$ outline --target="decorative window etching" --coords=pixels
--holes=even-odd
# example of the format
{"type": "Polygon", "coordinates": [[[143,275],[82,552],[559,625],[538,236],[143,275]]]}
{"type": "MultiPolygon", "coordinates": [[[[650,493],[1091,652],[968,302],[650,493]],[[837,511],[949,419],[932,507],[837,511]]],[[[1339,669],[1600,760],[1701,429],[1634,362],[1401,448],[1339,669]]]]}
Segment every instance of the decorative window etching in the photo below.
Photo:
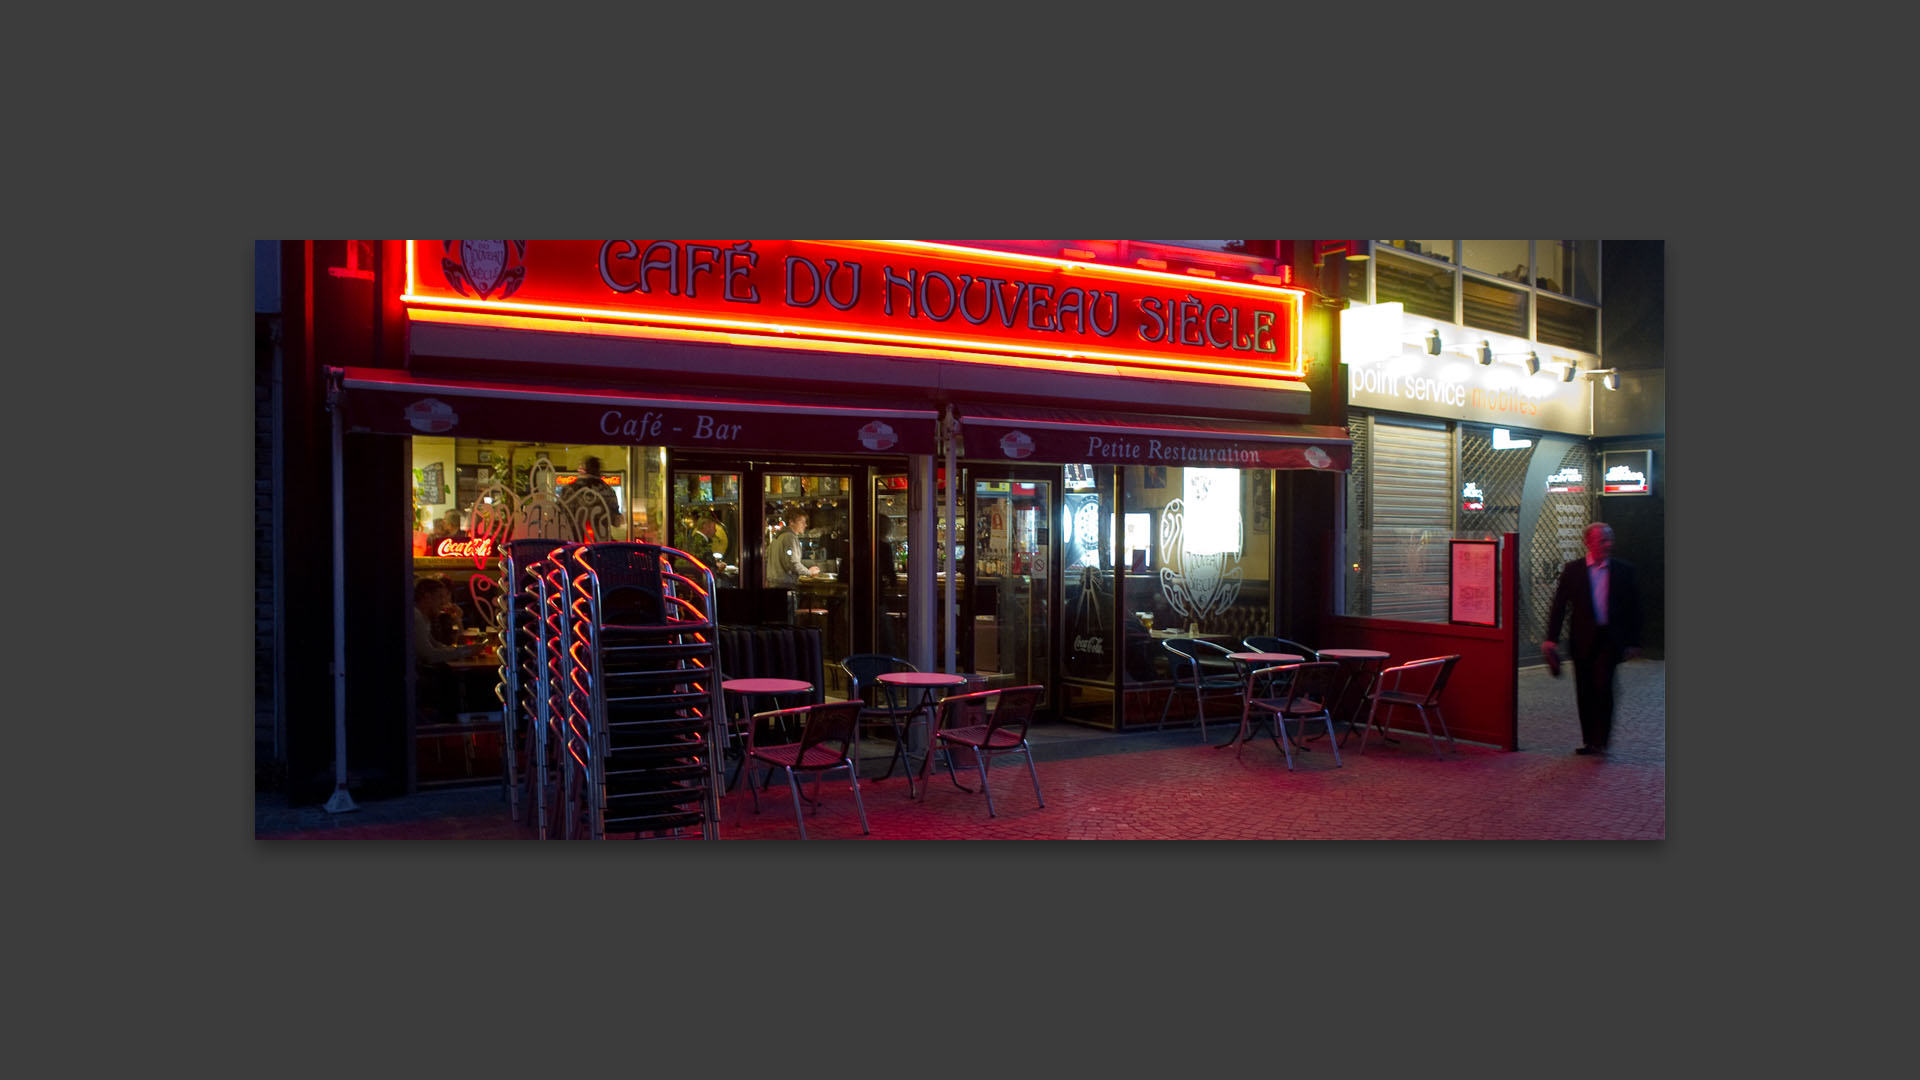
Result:
{"type": "Polygon", "coordinates": [[[1243,576],[1238,550],[1201,553],[1187,551],[1186,506],[1184,499],[1177,498],[1168,503],[1161,517],[1160,536],[1162,566],[1160,572],[1161,589],[1168,603],[1182,617],[1197,623],[1226,612],[1238,596],[1243,576]]]}

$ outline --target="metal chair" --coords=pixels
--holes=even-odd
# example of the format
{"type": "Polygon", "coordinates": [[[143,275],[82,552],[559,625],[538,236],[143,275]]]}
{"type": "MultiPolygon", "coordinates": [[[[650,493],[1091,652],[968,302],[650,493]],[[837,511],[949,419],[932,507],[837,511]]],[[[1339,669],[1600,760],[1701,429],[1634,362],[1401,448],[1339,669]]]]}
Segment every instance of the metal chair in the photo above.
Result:
{"type": "Polygon", "coordinates": [[[869,653],[848,656],[838,663],[849,679],[851,697],[862,704],[857,723],[853,754],[856,767],[860,764],[858,735],[878,722],[886,722],[894,738],[894,752],[889,760],[887,772],[877,779],[885,779],[891,776],[897,764],[906,764],[912,789],[911,763],[906,760],[906,733],[902,724],[913,711],[895,687],[876,681],[878,676],[892,672],[915,672],[917,668],[905,660],[887,654],[869,653]]]}
{"type": "Polygon", "coordinates": [[[1260,668],[1250,673],[1245,684],[1246,702],[1243,710],[1239,757],[1250,734],[1246,727],[1256,714],[1265,714],[1273,739],[1283,749],[1289,771],[1293,769],[1293,746],[1286,729],[1290,723],[1301,729],[1310,721],[1320,720],[1325,726],[1337,766],[1343,766],[1337,745],[1332,744],[1332,717],[1328,701],[1339,666],[1331,662],[1313,662],[1260,668]]]}
{"type": "Polygon", "coordinates": [[[1038,684],[997,690],[953,695],[941,700],[939,721],[934,734],[935,744],[945,752],[948,771],[955,786],[968,792],[957,780],[952,754],[955,747],[964,747],[973,750],[990,816],[997,816],[987,777],[989,759],[997,754],[1019,753],[1025,756],[1039,805],[1045,808],[1027,736],[1032,717],[1045,689],[1038,684]],[[990,713],[986,711],[987,700],[996,696],[1000,699],[990,713]]]}
{"type": "Polygon", "coordinates": [[[1207,641],[1191,638],[1169,638],[1160,643],[1173,658],[1170,664],[1170,673],[1174,682],[1156,730],[1163,729],[1174,698],[1182,687],[1193,690],[1196,698],[1196,710],[1202,738],[1206,735],[1205,695],[1212,693],[1231,692],[1237,694],[1242,690],[1242,680],[1227,658],[1231,651],[1207,641]]]}
{"type": "Polygon", "coordinates": [[[1317,651],[1298,643],[1281,637],[1256,635],[1243,638],[1242,643],[1249,651],[1301,655],[1304,662],[1316,662],[1318,658],[1317,651]]]}
{"type": "Polygon", "coordinates": [[[821,782],[828,771],[846,768],[864,833],[871,834],[858,785],[857,770],[849,748],[856,735],[860,704],[857,700],[809,705],[757,713],[748,727],[747,762],[742,766],[757,815],[759,804],[751,766],[756,763],[785,769],[802,840],[807,839],[797,772],[815,773],[814,809],[817,814],[821,782]],[[754,733],[762,720],[800,718],[803,724],[798,742],[766,747],[755,745],[754,733]]]}
{"type": "Polygon", "coordinates": [[[1364,754],[1368,735],[1374,726],[1376,712],[1383,704],[1389,708],[1397,706],[1414,708],[1420,716],[1436,758],[1441,755],[1427,718],[1428,709],[1432,711],[1448,740],[1450,750],[1456,749],[1456,744],[1446,726],[1440,706],[1440,698],[1460,655],[1456,654],[1414,661],[1383,670],[1372,693],[1360,750],[1364,754]],[[1409,690],[1402,687],[1410,675],[1416,679],[1428,676],[1433,680],[1424,690],[1409,690]],[[1387,685],[1391,676],[1392,686],[1387,685]]]}

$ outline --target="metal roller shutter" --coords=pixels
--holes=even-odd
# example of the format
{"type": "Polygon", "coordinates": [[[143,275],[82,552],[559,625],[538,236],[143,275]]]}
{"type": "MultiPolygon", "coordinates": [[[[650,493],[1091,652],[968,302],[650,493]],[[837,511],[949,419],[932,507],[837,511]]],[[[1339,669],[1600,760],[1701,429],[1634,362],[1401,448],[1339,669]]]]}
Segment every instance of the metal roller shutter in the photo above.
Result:
{"type": "Polygon", "coordinates": [[[1369,523],[1373,533],[1371,616],[1380,618],[1447,623],[1448,542],[1453,536],[1453,433],[1447,430],[1389,422],[1375,417],[1372,422],[1369,462],[1369,523]]]}

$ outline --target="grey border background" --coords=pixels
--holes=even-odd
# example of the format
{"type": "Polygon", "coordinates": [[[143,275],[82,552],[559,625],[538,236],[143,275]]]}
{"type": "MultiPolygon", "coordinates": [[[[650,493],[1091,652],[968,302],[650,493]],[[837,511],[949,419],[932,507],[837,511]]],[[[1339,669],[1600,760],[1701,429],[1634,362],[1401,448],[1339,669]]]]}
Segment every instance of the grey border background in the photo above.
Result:
{"type": "MultiPolygon", "coordinates": [[[[1505,130],[1579,131],[1580,159],[1548,136],[1510,149],[1510,178],[1448,139],[1393,134],[1407,87],[1370,84],[1358,54],[1313,71],[1283,60],[1178,63],[1138,88],[1074,75],[1076,50],[1024,44],[986,79],[978,57],[872,50],[853,62],[767,47],[789,24],[763,22],[730,51],[664,48],[584,66],[568,50],[639,27],[547,24],[528,31],[495,98],[457,81],[468,53],[502,51],[436,27],[429,46],[396,50],[370,25],[301,45],[278,39],[243,47],[234,79],[189,76],[168,125],[137,98],[130,113],[75,117],[109,153],[72,159],[41,270],[53,303],[19,331],[20,446],[85,448],[85,468],[144,469],[152,445],[190,482],[142,488],[140,557],[128,559],[126,528],[101,528],[38,556],[29,593],[73,641],[124,634],[102,614],[138,609],[137,653],[100,680],[23,695],[46,711],[16,720],[55,740],[15,791],[59,821],[62,870],[29,886],[98,948],[29,943],[59,991],[77,992],[94,956],[112,956],[111,997],[137,993],[139,1033],[177,1039],[192,1033],[266,1072],[553,1064],[519,1008],[497,1029],[475,1018],[557,999],[550,943],[522,932],[563,896],[583,947],[605,934],[609,964],[574,973],[591,1000],[578,1018],[620,1062],[770,1069],[740,1025],[781,1033],[857,1004],[860,1058],[903,1070],[954,1064],[961,1047],[901,1011],[990,994],[1029,1012],[1020,1046],[1066,1036],[1078,1066],[1214,1072],[1327,1053],[1357,1070],[1518,1057],[1565,1074],[1671,1049],[1676,1023],[1717,1026],[1760,1000],[1752,953],[1767,910],[1802,893],[1841,854],[1802,808],[1846,777],[1811,772],[1721,696],[1768,615],[1749,585],[1781,577],[1739,534],[1769,504],[1746,475],[1754,425],[1785,409],[1780,387],[1817,329],[1811,305],[1769,304],[1758,328],[1750,288],[1787,254],[1776,195],[1819,169],[1806,155],[1763,156],[1756,144],[1775,124],[1732,117],[1707,140],[1664,80],[1576,80],[1573,101],[1506,100],[1505,130]],[[1668,632],[1669,840],[1656,844],[693,845],[552,851],[529,845],[277,845],[251,839],[249,385],[253,238],[454,233],[484,223],[529,235],[592,235],[610,223],[657,222],[676,234],[1008,236],[1460,233],[1668,238],[1669,562],[1668,632]],[[799,965],[773,960],[782,927],[847,924],[857,949],[799,965]],[[384,64],[444,58],[448,82],[423,93],[384,64]],[[967,940],[953,929],[983,911],[1018,913],[1012,934],[967,940]],[[607,102],[576,114],[515,95],[523,83],[607,102]],[[103,607],[79,612],[58,582],[85,564],[103,607]],[[667,1033],[724,1015],[727,1039],[698,1048],[667,1033]],[[1338,1022],[1282,1023],[1286,1005],[1341,1002],[1338,1022]],[[636,989],[621,968],[681,976],[636,989]],[[97,728],[81,746],[59,739],[75,720],[97,728]],[[132,161],[184,163],[128,180],[132,161]],[[670,87],[675,108],[641,107],[670,87]]],[[[1610,71],[1678,60],[1678,45],[1612,39],[1610,71]]],[[[170,1044],[106,1039],[135,1068],[170,1044]]],[[[1461,59],[1428,40],[1436,64],[1461,59]]]]}

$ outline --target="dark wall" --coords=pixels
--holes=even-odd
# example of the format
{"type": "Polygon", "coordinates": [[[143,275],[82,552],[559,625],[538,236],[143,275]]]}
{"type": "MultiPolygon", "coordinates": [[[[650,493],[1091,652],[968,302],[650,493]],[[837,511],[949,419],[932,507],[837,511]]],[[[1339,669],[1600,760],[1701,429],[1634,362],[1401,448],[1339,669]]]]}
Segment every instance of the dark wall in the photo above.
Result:
{"type": "Polygon", "coordinates": [[[408,439],[397,436],[350,435],[345,438],[345,527],[348,762],[357,793],[375,797],[407,793],[410,746],[406,634],[410,633],[411,561],[407,558],[411,501],[408,439]]]}
{"type": "Polygon", "coordinates": [[[1604,242],[1602,253],[1602,356],[1606,365],[1626,370],[1664,368],[1664,319],[1666,283],[1664,241],[1608,241],[1604,242]]]}
{"type": "Polygon", "coordinates": [[[1634,566],[1638,578],[1643,615],[1643,649],[1650,658],[1664,659],[1665,529],[1664,504],[1666,483],[1664,438],[1637,438],[1595,442],[1596,457],[1605,450],[1652,449],[1652,492],[1644,496],[1597,496],[1598,518],[1614,528],[1615,537],[1614,555],[1634,566]]]}

